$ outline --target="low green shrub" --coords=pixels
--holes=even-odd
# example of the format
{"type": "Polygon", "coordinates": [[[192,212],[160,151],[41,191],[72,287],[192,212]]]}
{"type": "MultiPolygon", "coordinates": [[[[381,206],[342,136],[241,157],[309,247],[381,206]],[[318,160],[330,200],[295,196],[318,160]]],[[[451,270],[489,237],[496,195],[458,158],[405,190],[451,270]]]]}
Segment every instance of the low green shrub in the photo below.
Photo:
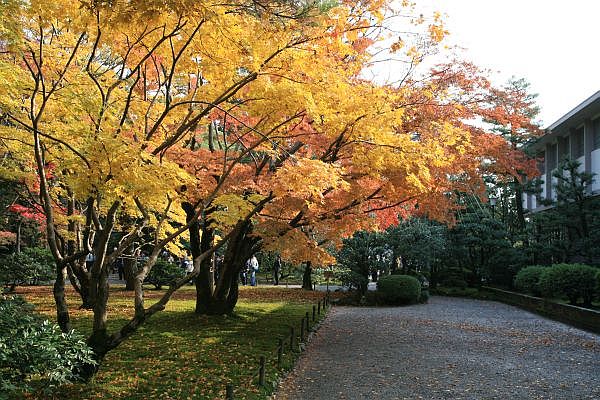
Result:
{"type": "Polygon", "coordinates": [[[95,364],[92,351],[87,345],[85,339],[80,335],[72,331],[68,333],[62,333],[57,325],[49,322],[34,312],[32,306],[19,297],[13,296],[8,297],[1,296],[0,303],[0,398],[7,396],[19,397],[27,393],[41,390],[48,393],[56,386],[78,380],[77,367],[84,364],[95,364]]]}
{"type": "Polygon", "coordinates": [[[10,291],[14,291],[15,287],[19,285],[37,285],[50,280],[55,276],[55,263],[49,251],[42,248],[25,248],[22,252],[11,254],[0,259],[0,284],[10,287],[10,291]]]}
{"type": "Polygon", "coordinates": [[[547,297],[553,298],[565,296],[572,305],[576,305],[578,300],[581,298],[584,306],[589,307],[597,289],[598,269],[587,265],[579,264],[556,264],[544,270],[540,276],[539,287],[543,295],[547,297]]]}
{"type": "Polygon", "coordinates": [[[436,295],[452,297],[462,297],[473,298],[477,299],[482,298],[480,291],[476,288],[470,288],[448,287],[439,286],[431,290],[432,294],[436,295]]]}
{"type": "Polygon", "coordinates": [[[517,274],[514,281],[514,285],[516,289],[522,292],[534,295],[539,297],[541,293],[539,286],[539,281],[542,274],[546,267],[537,265],[526,267],[520,270],[517,274]]]}
{"type": "Polygon", "coordinates": [[[163,260],[158,260],[152,268],[148,274],[144,282],[154,285],[156,289],[160,289],[164,286],[168,286],[176,280],[184,276],[185,272],[182,268],[177,265],[168,262],[163,260]]]}
{"type": "Polygon", "coordinates": [[[418,279],[412,276],[404,275],[390,275],[388,276],[380,277],[377,283],[377,290],[379,294],[378,298],[387,304],[394,305],[414,304],[419,301],[421,294],[421,285],[418,279]]]}

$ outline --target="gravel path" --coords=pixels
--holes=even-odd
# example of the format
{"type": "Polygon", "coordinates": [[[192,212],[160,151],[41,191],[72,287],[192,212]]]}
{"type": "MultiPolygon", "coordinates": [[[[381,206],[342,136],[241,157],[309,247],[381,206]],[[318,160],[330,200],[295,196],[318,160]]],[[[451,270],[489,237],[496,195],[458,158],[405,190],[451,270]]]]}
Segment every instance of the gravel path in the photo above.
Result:
{"type": "Polygon", "coordinates": [[[501,303],[456,298],[432,297],[429,304],[394,308],[365,308],[335,307],[303,353],[295,369],[283,382],[274,398],[278,400],[291,399],[575,399],[600,399],[600,336],[558,323],[501,303]]]}

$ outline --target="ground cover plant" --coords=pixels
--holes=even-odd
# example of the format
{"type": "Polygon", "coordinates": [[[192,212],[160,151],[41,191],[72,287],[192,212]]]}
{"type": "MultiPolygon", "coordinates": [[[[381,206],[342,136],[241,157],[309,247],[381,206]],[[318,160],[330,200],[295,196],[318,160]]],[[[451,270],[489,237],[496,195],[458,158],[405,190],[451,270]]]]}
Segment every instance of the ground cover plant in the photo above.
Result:
{"type": "Polygon", "coordinates": [[[93,362],[93,356],[91,350],[86,344],[84,338],[76,332],[62,333],[57,325],[45,319],[34,311],[32,305],[26,302],[20,296],[0,296],[0,364],[0,398],[4,399],[8,394],[18,395],[31,392],[49,393],[55,386],[78,380],[77,366],[93,362]]]}
{"type": "MultiPolygon", "coordinates": [[[[281,373],[275,368],[277,338],[289,334],[289,326],[293,325],[298,334],[300,319],[325,295],[321,292],[308,292],[297,289],[275,288],[241,288],[239,305],[234,316],[199,316],[194,314],[195,292],[193,287],[186,287],[177,294],[164,313],[157,314],[134,336],[116,350],[108,354],[98,373],[91,383],[64,386],[53,395],[58,399],[189,399],[205,399],[224,398],[226,384],[234,384],[236,398],[263,399],[274,389],[274,385],[281,373]],[[258,369],[258,360],[261,355],[267,356],[266,380],[267,387],[262,389],[257,388],[255,374],[258,369]]],[[[132,292],[123,291],[121,286],[112,287],[108,312],[115,315],[114,325],[122,323],[130,310],[132,292]]],[[[53,311],[49,287],[27,288],[19,289],[27,299],[36,304],[38,310],[51,315],[53,311]]],[[[73,326],[84,334],[91,330],[92,312],[84,309],[73,313],[73,326]]],[[[283,369],[290,369],[297,354],[292,354],[286,348],[283,369]]],[[[69,291],[66,299],[75,306],[78,301],[75,291],[69,291]]],[[[148,291],[149,302],[156,301],[161,295],[160,291],[148,291]]]]}

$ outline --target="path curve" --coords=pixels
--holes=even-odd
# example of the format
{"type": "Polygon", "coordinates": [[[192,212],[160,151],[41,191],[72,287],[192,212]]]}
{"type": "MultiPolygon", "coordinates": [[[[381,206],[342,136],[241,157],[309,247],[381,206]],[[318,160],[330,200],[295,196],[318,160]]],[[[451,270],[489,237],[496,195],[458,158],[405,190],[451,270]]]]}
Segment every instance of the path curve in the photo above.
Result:
{"type": "Polygon", "coordinates": [[[282,383],[274,398],[278,400],[335,399],[600,399],[600,336],[571,327],[501,303],[458,298],[432,297],[428,304],[407,307],[371,308],[334,307],[300,359],[295,369],[282,383]]]}

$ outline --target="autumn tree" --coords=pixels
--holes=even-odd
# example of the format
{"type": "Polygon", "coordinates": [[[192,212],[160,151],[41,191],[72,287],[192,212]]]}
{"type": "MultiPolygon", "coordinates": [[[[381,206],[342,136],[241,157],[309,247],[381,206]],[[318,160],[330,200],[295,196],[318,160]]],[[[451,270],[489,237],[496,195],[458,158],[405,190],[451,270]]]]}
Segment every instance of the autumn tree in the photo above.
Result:
{"type": "Polygon", "coordinates": [[[491,185],[493,194],[498,198],[498,207],[504,222],[512,233],[523,235],[525,228],[525,219],[522,198],[531,183],[525,178],[537,175],[537,171],[531,169],[531,161],[528,165],[523,162],[535,159],[536,154],[529,154],[529,145],[543,134],[536,119],[540,110],[536,104],[537,94],[531,93],[530,84],[524,79],[511,78],[503,87],[491,90],[491,101],[484,120],[492,125],[492,132],[503,138],[513,154],[516,151],[520,152],[521,158],[511,169],[496,166],[507,164],[497,162],[497,156],[491,159],[488,168],[488,178],[491,185]]]}
{"type": "MultiPolygon", "coordinates": [[[[328,34],[330,18],[321,15],[312,4],[297,6],[269,2],[234,3],[224,6],[177,0],[159,4],[143,2],[78,2],[78,7],[66,6],[59,1],[26,3],[9,1],[2,4],[0,80],[5,90],[0,99],[4,159],[10,159],[14,170],[23,173],[44,213],[47,240],[57,264],[54,292],[58,323],[65,332],[71,330],[64,290],[67,273],[86,306],[94,312],[93,331],[88,341],[98,360],[132,334],[150,316],[163,309],[173,292],[198,274],[201,263],[231,237],[246,231],[249,221],[273,196],[226,193],[226,184],[247,172],[243,162],[260,146],[270,148],[273,139],[262,133],[249,145],[241,138],[221,144],[223,151],[213,157],[206,152],[196,165],[202,173],[194,175],[184,169],[186,151],[196,149],[195,139],[219,112],[228,115],[245,101],[239,97],[243,88],[255,83],[258,89],[248,95],[267,97],[274,83],[269,79],[295,60],[286,53],[309,54],[301,45],[328,34]],[[196,266],[191,274],[175,282],[158,302],[146,308],[142,283],[165,246],[176,253],[178,238],[195,223],[205,224],[207,214],[218,224],[222,239],[194,257],[196,266]],[[108,272],[113,262],[149,232],[153,232],[147,262],[135,273],[135,313],[126,324],[112,333],[107,330],[108,272]],[[94,263],[88,270],[84,261],[87,254],[94,254],[94,263]],[[120,238],[114,251],[107,246],[116,234],[120,238]],[[182,205],[191,203],[193,211],[185,215],[182,205]]],[[[260,133],[257,120],[242,124],[254,133],[260,133]]],[[[87,375],[96,372],[92,365],[87,375]]],[[[271,128],[274,133],[281,122],[271,128]]]]}
{"type": "MultiPolygon", "coordinates": [[[[402,85],[376,85],[357,76],[369,61],[369,55],[355,49],[356,55],[345,57],[353,50],[342,46],[338,56],[326,44],[313,49],[316,54],[324,48],[328,51],[319,58],[332,64],[330,69],[321,70],[291,69],[286,76],[286,103],[274,95],[260,101],[252,100],[248,104],[259,104],[263,113],[258,127],[270,137],[269,147],[254,147],[245,161],[247,180],[235,179],[237,193],[248,197],[255,194],[272,196],[255,218],[227,242],[235,250],[224,260],[225,272],[217,282],[212,282],[211,265],[208,259],[201,268],[202,279],[197,281],[197,313],[217,313],[232,312],[237,296],[237,274],[246,259],[259,250],[275,251],[296,264],[321,265],[333,262],[322,245],[340,245],[340,239],[349,236],[358,229],[384,228],[398,221],[398,216],[417,214],[444,220],[452,218],[456,205],[454,192],[472,192],[483,196],[482,165],[493,159],[496,170],[516,168],[529,172],[534,161],[524,158],[520,149],[513,149],[494,133],[465,123],[465,119],[481,118],[489,113],[491,95],[489,82],[470,63],[435,68],[427,79],[406,79],[402,85]],[[268,126],[269,119],[283,111],[282,117],[268,126]],[[292,94],[298,94],[301,99],[295,103],[292,94]],[[343,95],[336,95],[332,88],[338,89],[343,95]],[[283,106],[294,105],[289,111],[283,106]]],[[[241,126],[240,121],[259,112],[248,107],[236,107],[242,114],[227,126],[225,116],[206,127],[209,138],[218,133],[219,141],[212,139],[189,154],[209,151],[211,155],[224,153],[220,143],[235,142],[236,137],[248,138],[247,147],[251,145],[255,128],[241,126]]],[[[223,206],[217,202],[207,215],[205,226],[196,225],[190,235],[192,247],[198,255],[212,243],[213,230],[210,214],[222,219],[223,206]]],[[[407,53],[414,57],[414,48],[407,53]]]]}

